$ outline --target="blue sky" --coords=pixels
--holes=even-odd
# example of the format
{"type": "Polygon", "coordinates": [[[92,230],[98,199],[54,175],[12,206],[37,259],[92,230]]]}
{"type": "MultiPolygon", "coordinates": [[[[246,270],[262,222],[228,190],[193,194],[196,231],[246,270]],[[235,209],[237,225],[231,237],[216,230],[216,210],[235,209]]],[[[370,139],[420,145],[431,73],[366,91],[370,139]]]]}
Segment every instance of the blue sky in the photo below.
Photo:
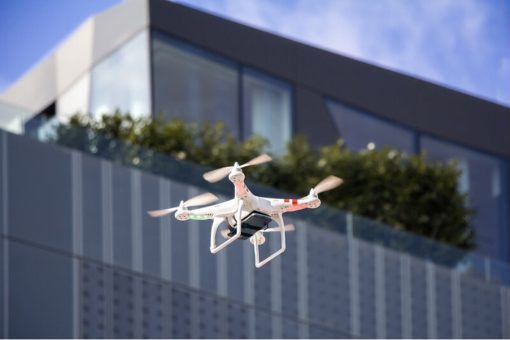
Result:
{"type": "MultiPolygon", "coordinates": [[[[437,83],[493,101],[510,106],[510,1],[506,0],[328,0],[220,0],[213,1],[192,0],[180,0],[179,2],[275,33],[332,51],[437,83]]],[[[0,92],[51,50],[87,17],[120,1],[118,0],[1,0],[0,5],[0,92]]]]}

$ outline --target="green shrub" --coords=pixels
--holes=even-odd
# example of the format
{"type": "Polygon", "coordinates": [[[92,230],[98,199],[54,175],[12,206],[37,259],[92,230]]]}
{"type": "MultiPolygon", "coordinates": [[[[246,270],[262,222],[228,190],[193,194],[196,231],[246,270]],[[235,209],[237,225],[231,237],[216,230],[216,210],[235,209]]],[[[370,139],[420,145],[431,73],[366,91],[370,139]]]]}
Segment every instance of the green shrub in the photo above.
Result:
{"type": "MultiPolygon", "coordinates": [[[[388,148],[377,150],[355,152],[348,150],[340,139],[336,144],[323,147],[312,151],[304,137],[295,137],[289,144],[285,155],[264,166],[250,168],[246,173],[247,177],[257,182],[303,196],[319,181],[328,175],[333,174],[343,178],[345,183],[337,189],[321,194],[321,199],[331,205],[387,224],[397,229],[409,231],[465,249],[473,249],[473,230],[469,222],[473,212],[466,207],[466,196],[458,191],[457,184],[460,173],[456,163],[449,164],[426,162],[426,154],[410,155],[388,148]]],[[[59,143],[76,145],[108,152],[109,145],[91,145],[90,134],[102,135],[150,150],[215,168],[230,165],[236,162],[243,163],[265,151],[268,142],[257,135],[240,142],[225,131],[222,124],[187,124],[181,120],[166,121],[161,118],[135,118],[117,113],[95,121],[86,116],[74,115],[68,124],[58,126],[55,138],[59,143]]],[[[121,157],[135,157],[135,155],[126,154],[121,157]]]]}

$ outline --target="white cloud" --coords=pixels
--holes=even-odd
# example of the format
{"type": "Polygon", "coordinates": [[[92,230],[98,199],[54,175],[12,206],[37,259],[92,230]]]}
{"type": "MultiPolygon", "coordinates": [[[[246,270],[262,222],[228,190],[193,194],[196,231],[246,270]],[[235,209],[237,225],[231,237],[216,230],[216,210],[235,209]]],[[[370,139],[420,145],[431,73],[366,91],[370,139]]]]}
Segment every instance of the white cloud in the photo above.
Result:
{"type": "MultiPolygon", "coordinates": [[[[223,0],[219,2],[207,2],[201,3],[197,0],[184,0],[183,2],[191,4],[244,23],[332,51],[423,78],[487,98],[510,104],[510,94],[500,94],[498,88],[508,88],[509,77],[499,78],[499,70],[490,61],[497,52],[488,32],[491,22],[491,14],[486,2],[471,0],[412,1],[396,0],[363,1],[355,0],[327,0],[315,1],[311,0],[281,1],[259,0],[223,0]],[[495,77],[503,84],[494,84],[495,77]]],[[[502,55],[507,61],[510,56],[502,55]]],[[[506,38],[501,37],[499,43],[506,38]]]]}

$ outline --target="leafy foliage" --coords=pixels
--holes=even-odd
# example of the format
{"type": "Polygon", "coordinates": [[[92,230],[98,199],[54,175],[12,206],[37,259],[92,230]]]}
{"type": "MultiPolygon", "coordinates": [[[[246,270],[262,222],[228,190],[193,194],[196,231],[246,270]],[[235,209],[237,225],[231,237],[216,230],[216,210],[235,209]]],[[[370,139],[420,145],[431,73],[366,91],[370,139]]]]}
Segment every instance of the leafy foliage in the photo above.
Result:
{"type": "MultiPolygon", "coordinates": [[[[446,164],[426,162],[426,154],[410,155],[389,148],[356,152],[348,150],[340,139],[336,144],[312,150],[304,137],[295,137],[289,144],[285,155],[264,166],[247,169],[246,176],[253,181],[304,196],[319,180],[331,174],[344,178],[344,184],[335,190],[322,194],[321,199],[331,205],[387,224],[397,229],[409,231],[465,249],[473,249],[473,230],[469,222],[473,212],[466,207],[466,196],[457,190],[457,181],[460,173],[455,163],[446,164]]],[[[110,139],[97,139],[91,144],[90,134],[106,136],[114,140],[121,140],[145,150],[170,155],[180,160],[187,160],[214,168],[247,161],[263,152],[269,143],[256,135],[241,142],[225,131],[222,124],[187,124],[181,120],[166,121],[162,118],[133,118],[118,112],[113,115],[105,115],[97,122],[88,116],[76,115],[71,118],[69,124],[59,126],[54,138],[60,143],[80,144],[85,148],[108,152],[110,139]]],[[[127,151],[122,157],[139,157],[127,151]]],[[[150,161],[152,154],[148,154],[146,159],[137,161],[150,161]]]]}

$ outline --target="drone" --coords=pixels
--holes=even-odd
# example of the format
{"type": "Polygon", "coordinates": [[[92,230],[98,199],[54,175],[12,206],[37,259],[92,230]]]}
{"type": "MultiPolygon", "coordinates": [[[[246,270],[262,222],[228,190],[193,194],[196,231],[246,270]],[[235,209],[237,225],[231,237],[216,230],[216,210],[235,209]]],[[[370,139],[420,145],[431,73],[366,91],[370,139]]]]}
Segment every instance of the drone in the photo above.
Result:
{"type": "Polygon", "coordinates": [[[195,220],[213,220],[210,238],[210,251],[214,254],[220,251],[238,239],[250,241],[254,248],[255,266],[260,268],[284,252],[286,248],[285,233],[294,231],[295,227],[291,224],[285,226],[282,214],[309,208],[313,209],[319,207],[321,203],[318,194],[336,188],[344,181],[336,176],[328,176],[311,189],[308,195],[299,199],[279,198],[268,198],[256,196],[250,191],[245,183],[245,176],[242,169],[246,167],[265,163],[272,160],[268,154],[263,154],[240,166],[237,162],[233,165],[206,172],[203,177],[207,182],[214,183],[228,177],[235,187],[235,198],[224,202],[196,209],[188,209],[192,207],[207,205],[219,200],[213,193],[205,193],[180,202],[179,206],[160,210],[148,211],[148,214],[154,217],[160,217],[175,212],[175,218],[180,221],[195,220]],[[259,247],[264,244],[266,240],[264,233],[280,232],[280,248],[272,254],[260,261],[259,247]],[[217,238],[218,230],[223,223],[220,233],[224,241],[217,245],[217,238]],[[276,222],[278,226],[273,228],[269,226],[272,221],[276,222]]]}

